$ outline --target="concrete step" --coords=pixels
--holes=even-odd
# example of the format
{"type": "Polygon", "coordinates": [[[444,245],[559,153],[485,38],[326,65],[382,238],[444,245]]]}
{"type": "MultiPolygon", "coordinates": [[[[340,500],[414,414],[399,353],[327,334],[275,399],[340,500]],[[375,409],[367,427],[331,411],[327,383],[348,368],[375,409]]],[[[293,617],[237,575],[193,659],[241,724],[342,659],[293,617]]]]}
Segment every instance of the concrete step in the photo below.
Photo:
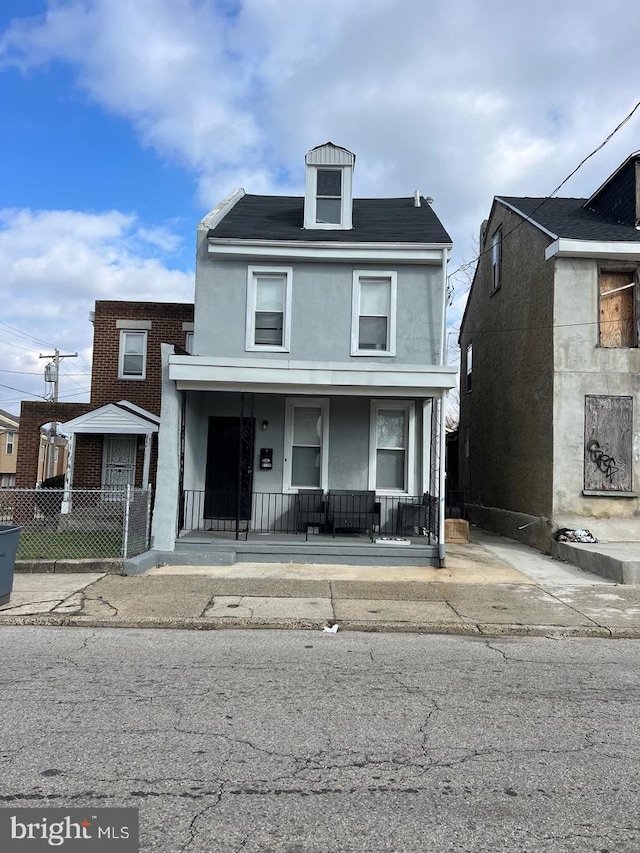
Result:
{"type": "Polygon", "coordinates": [[[640,584],[640,542],[576,543],[553,541],[551,547],[551,554],[555,557],[577,567],[609,579],[621,584],[640,584]]]}

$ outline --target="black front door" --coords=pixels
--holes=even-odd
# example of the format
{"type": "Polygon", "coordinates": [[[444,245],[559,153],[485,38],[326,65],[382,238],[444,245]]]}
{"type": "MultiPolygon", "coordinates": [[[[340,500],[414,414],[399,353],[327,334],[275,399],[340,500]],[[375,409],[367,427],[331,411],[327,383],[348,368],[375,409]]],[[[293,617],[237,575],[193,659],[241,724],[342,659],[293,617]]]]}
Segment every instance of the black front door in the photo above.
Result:
{"type": "Polygon", "coordinates": [[[209,417],[206,470],[204,516],[208,519],[249,519],[251,514],[253,441],[254,431],[254,420],[250,418],[226,417],[209,417]]]}

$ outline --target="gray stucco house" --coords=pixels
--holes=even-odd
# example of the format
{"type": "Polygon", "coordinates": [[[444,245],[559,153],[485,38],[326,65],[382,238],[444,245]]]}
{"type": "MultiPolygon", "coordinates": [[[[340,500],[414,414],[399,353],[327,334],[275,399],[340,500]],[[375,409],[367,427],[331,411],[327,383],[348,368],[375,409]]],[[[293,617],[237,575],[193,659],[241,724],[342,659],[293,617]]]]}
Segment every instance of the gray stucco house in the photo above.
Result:
{"type": "Polygon", "coordinates": [[[198,225],[193,346],[191,355],[165,348],[158,477],[153,529],[153,548],[167,550],[190,543],[244,551],[253,558],[326,560],[364,557],[377,548],[388,557],[413,555],[422,562],[443,560],[444,442],[443,415],[447,390],[455,385],[456,368],[445,364],[446,267],[453,243],[428,202],[418,194],[401,198],[353,199],[354,153],[328,142],[307,152],[304,197],[250,195],[236,189],[198,225]]]}
{"type": "Polygon", "coordinates": [[[638,272],[640,260],[640,152],[630,156],[590,198],[532,198],[496,197],[481,233],[481,252],[461,328],[460,471],[470,517],[484,526],[546,550],[559,527],[588,528],[599,540],[640,540],[639,417],[637,399],[640,382],[640,359],[638,323],[638,272]]]}

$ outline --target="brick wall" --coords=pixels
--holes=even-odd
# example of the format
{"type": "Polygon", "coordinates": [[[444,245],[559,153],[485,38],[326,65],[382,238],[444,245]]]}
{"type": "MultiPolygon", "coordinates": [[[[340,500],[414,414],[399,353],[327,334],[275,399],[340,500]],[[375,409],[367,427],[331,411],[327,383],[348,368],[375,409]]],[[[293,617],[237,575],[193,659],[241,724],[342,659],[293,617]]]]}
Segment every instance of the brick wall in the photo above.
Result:
{"type": "Polygon", "coordinates": [[[160,415],[161,378],[160,345],[164,343],[176,344],[184,348],[186,333],[183,329],[183,322],[193,322],[194,305],[181,303],[158,303],[115,301],[96,301],[95,306],[93,364],[91,392],[92,408],[121,400],[127,400],[155,414],[160,415]],[[147,330],[146,376],[144,380],[118,378],[119,352],[121,331],[116,324],[117,320],[151,321],[151,328],[147,330]]]}
{"type": "Polygon", "coordinates": [[[93,406],[89,403],[59,403],[32,401],[22,401],[20,417],[20,440],[16,463],[16,488],[34,488],[36,484],[38,475],[38,464],[40,441],[40,427],[53,421],[64,422],[71,420],[91,410],[93,406]]]}

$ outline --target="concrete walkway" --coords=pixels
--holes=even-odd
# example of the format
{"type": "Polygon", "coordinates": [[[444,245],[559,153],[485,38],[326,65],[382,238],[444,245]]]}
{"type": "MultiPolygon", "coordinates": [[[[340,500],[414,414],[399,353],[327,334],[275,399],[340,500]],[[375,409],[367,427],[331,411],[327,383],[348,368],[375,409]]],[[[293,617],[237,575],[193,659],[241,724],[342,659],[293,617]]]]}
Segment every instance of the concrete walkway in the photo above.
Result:
{"type": "Polygon", "coordinates": [[[104,573],[16,574],[10,602],[0,609],[0,624],[21,624],[212,629],[256,627],[354,630],[375,631],[403,631],[487,635],[640,637],[640,585],[620,585],[549,557],[511,540],[474,531],[472,544],[447,546],[447,568],[244,563],[227,566],[160,566],[134,578],[104,573]]]}

